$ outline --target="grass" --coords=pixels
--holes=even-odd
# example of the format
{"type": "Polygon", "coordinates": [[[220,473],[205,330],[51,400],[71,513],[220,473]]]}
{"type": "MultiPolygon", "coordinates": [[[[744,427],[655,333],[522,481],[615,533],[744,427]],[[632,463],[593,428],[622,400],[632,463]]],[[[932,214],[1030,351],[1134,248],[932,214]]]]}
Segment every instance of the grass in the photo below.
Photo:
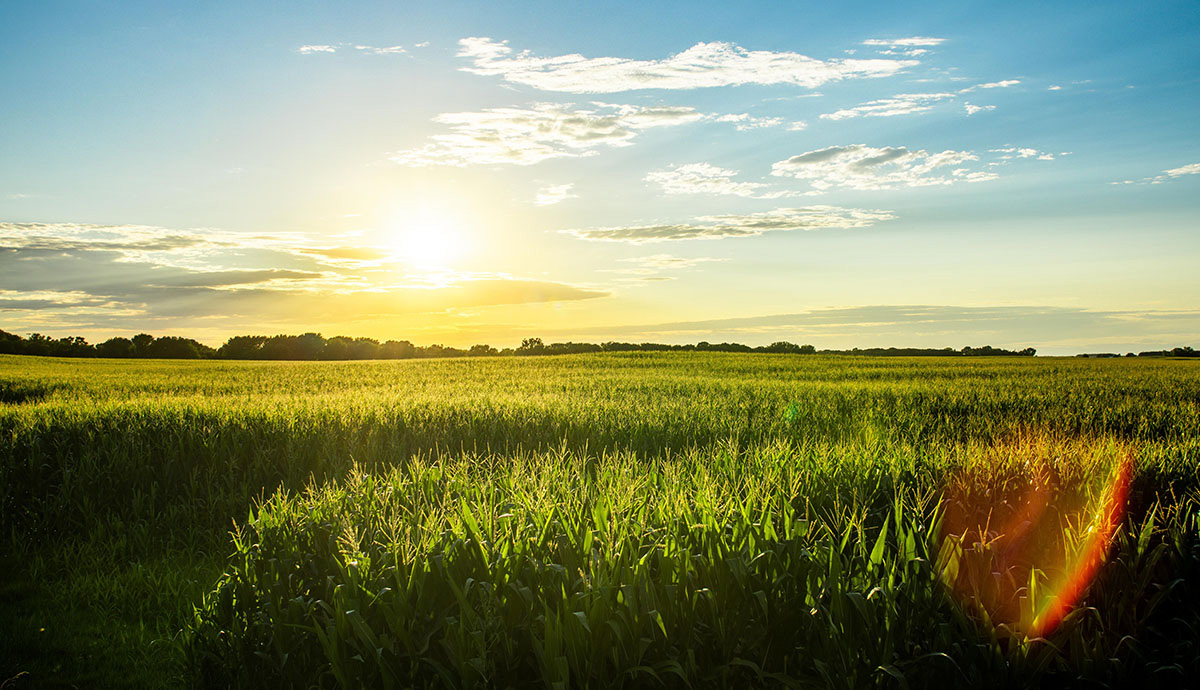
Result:
{"type": "Polygon", "coordinates": [[[1200,367],[1177,360],[887,359],[686,353],[630,353],[539,358],[341,363],[83,361],[0,356],[0,550],[9,577],[0,589],[0,682],[29,686],[256,687],[893,687],[938,685],[1179,686],[1196,676],[1199,590],[1200,367]],[[1080,594],[1059,625],[1045,625],[1061,594],[1080,594]],[[1108,510],[1113,486],[1128,480],[1122,511],[1108,510]]]}

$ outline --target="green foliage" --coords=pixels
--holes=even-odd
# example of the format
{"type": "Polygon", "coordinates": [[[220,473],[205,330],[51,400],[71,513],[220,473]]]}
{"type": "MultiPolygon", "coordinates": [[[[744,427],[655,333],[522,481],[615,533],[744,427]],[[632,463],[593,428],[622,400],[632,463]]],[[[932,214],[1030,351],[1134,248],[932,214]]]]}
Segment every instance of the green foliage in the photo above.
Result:
{"type": "MultiPolygon", "coordinates": [[[[74,361],[0,356],[0,551],[16,584],[0,634],[0,679],[24,672],[92,687],[144,683],[255,687],[942,687],[1186,685],[1197,673],[1200,584],[1200,369],[1172,359],[884,359],[760,354],[611,352],[550,358],[472,358],[390,362],[74,361]],[[982,597],[998,553],[946,538],[941,528],[955,496],[1000,496],[1030,477],[1030,467],[1050,467],[1065,497],[1084,491],[1117,457],[1136,462],[1129,513],[1083,602],[1045,641],[1008,633],[949,590],[947,568],[982,597]],[[89,639],[91,665],[66,668],[53,655],[89,639]],[[134,679],[127,668],[156,669],[134,679]]],[[[1083,526],[1063,517],[1063,543],[1078,542],[1083,526]]]]}

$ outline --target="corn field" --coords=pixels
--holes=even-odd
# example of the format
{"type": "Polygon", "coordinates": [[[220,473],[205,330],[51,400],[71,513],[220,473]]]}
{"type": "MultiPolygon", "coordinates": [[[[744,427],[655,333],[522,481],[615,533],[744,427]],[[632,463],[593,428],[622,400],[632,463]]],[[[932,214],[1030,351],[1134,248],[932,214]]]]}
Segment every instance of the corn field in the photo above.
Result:
{"type": "Polygon", "coordinates": [[[1184,687],[1200,676],[1200,367],[1191,361],[1018,358],[868,358],[707,353],[609,353],[561,357],[332,363],[119,361],[0,357],[0,599],[0,683],[103,687],[476,688],[631,688],[1184,687]]]}

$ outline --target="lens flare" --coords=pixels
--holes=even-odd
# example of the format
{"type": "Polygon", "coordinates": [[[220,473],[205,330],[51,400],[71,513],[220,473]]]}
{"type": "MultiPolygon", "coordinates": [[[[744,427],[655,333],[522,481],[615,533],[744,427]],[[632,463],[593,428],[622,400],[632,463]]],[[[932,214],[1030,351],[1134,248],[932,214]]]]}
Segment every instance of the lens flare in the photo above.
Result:
{"type": "MultiPolygon", "coordinates": [[[[947,489],[939,566],[944,582],[957,594],[964,607],[1000,633],[1028,639],[1049,636],[1080,601],[1102,565],[1114,533],[1123,519],[1133,466],[1128,453],[1106,461],[1092,459],[1081,466],[1046,459],[994,464],[983,463],[955,478],[947,489]]],[[[1043,458],[1054,457],[1043,448],[1022,448],[1017,453],[1043,458]]]]}

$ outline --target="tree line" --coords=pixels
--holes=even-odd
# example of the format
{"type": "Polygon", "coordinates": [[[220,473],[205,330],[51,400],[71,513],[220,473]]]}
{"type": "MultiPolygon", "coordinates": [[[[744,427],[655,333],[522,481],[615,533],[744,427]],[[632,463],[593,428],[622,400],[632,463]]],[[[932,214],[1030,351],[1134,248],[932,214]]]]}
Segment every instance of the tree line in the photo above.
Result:
{"type": "Polygon", "coordinates": [[[196,359],[265,360],[346,360],[510,356],[538,356],[606,352],[647,352],[680,351],[796,354],[800,355],[825,354],[875,356],[1034,356],[1035,348],[1013,351],[990,347],[965,347],[961,349],[875,348],[844,350],[818,350],[813,346],[781,341],[758,347],[733,342],[684,344],[640,343],[610,341],[599,343],[558,342],[547,344],[535,337],[524,339],[519,347],[498,349],[484,343],[463,349],[439,345],[417,346],[406,340],[379,341],[371,338],[338,336],[327,338],[318,333],[273,336],[245,335],[231,337],[220,347],[215,349],[193,339],[175,336],[156,337],[143,332],[130,338],[115,337],[94,345],[81,337],[52,338],[35,332],[27,338],[0,330],[0,354],[15,354],[68,357],[196,359]]]}

